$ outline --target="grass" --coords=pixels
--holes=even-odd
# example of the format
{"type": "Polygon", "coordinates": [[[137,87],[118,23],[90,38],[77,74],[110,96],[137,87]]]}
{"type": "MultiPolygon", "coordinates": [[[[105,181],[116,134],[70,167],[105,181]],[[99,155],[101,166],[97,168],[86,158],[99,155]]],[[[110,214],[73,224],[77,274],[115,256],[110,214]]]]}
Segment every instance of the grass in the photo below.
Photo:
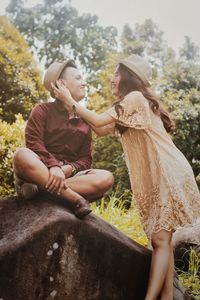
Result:
{"type": "MultiPolygon", "coordinates": [[[[92,205],[93,212],[100,217],[117,228],[119,230],[138,243],[146,247],[148,244],[148,240],[143,230],[137,210],[134,205],[129,209],[124,208],[124,201],[122,201],[122,197],[117,199],[114,194],[110,196],[109,203],[103,198],[100,204],[94,202],[92,205]]],[[[191,295],[195,296],[195,299],[200,300],[200,258],[198,254],[194,249],[190,249],[189,258],[189,265],[188,272],[184,272],[179,270],[179,279],[181,283],[188,291],[191,295]]]]}
{"type": "Polygon", "coordinates": [[[179,269],[178,272],[180,273],[179,278],[179,279],[183,286],[187,289],[188,293],[196,297],[194,298],[200,300],[200,257],[198,253],[192,248],[190,250],[186,250],[186,252],[189,251],[189,259],[188,264],[189,262],[188,272],[183,272],[182,270],[181,274],[179,269]]]}
{"type": "Polygon", "coordinates": [[[121,200],[121,198],[117,198],[116,199],[114,195],[112,195],[109,202],[105,201],[104,197],[99,205],[95,202],[92,205],[93,212],[100,217],[121,231],[129,237],[140,244],[144,246],[148,246],[148,240],[142,228],[139,216],[135,207],[132,207],[129,209],[124,208],[124,201],[121,200]]]}

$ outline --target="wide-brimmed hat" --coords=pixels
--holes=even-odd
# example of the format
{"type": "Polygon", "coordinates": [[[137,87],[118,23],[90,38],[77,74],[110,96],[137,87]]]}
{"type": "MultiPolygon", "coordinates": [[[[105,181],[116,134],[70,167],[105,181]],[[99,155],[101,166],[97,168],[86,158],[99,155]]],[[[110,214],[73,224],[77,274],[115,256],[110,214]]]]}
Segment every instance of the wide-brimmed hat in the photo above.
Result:
{"type": "Polygon", "coordinates": [[[149,63],[145,61],[142,57],[138,55],[133,54],[123,59],[118,60],[120,61],[118,62],[124,65],[135,73],[145,82],[149,83],[150,78],[151,80],[152,73],[152,69],[149,63]]]}
{"type": "Polygon", "coordinates": [[[65,68],[65,67],[71,63],[75,66],[75,63],[73,59],[69,59],[61,63],[59,62],[55,62],[50,65],[47,69],[44,76],[43,83],[46,89],[50,92],[52,96],[54,96],[52,90],[52,88],[51,83],[56,84],[56,82],[59,78],[62,72],[65,68]]]}

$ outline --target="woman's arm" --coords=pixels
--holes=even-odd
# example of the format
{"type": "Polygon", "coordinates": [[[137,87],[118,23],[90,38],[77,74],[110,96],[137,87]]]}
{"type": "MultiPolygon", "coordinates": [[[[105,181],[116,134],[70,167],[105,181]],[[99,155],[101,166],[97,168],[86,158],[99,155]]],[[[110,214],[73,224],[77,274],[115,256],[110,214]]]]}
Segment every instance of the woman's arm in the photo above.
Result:
{"type": "MultiPolygon", "coordinates": [[[[102,113],[98,115],[98,114],[83,107],[75,101],[74,102],[72,106],[74,106],[78,114],[86,121],[90,123],[97,128],[99,128],[101,127],[112,123],[115,122],[113,118],[106,113],[102,113]]],[[[69,107],[68,105],[66,108],[69,107]]]]}
{"type": "Polygon", "coordinates": [[[86,121],[90,123],[94,126],[97,127],[101,127],[112,123],[115,122],[113,118],[106,113],[98,114],[87,109],[76,102],[72,97],[69,91],[61,81],[57,81],[57,88],[56,86],[52,84],[55,96],[60,100],[61,100],[66,108],[67,109],[75,108],[77,113],[86,121]]]}
{"type": "Polygon", "coordinates": [[[101,127],[97,127],[88,122],[88,123],[94,132],[99,136],[105,136],[110,134],[114,135],[115,129],[115,122],[108,125],[106,125],[101,127]]]}

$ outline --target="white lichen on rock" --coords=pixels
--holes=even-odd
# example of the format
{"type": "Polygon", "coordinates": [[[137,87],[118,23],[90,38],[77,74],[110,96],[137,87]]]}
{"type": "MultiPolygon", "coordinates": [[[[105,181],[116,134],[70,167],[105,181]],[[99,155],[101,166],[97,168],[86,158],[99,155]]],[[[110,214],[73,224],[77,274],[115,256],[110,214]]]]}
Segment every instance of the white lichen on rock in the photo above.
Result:
{"type": "Polygon", "coordinates": [[[53,299],[55,297],[57,293],[56,290],[53,290],[50,294],[50,295],[53,299]]]}
{"type": "Polygon", "coordinates": [[[53,253],[52,249],[51,251],[50,249],[47,253],[48,256],[51,256],[53,253]]]}
{"type": "Polygon", "coordinates": [[[56,241],[53,245],[53,249],[55,250],[59,248],[59,246],[57,242],[56,241]]]}

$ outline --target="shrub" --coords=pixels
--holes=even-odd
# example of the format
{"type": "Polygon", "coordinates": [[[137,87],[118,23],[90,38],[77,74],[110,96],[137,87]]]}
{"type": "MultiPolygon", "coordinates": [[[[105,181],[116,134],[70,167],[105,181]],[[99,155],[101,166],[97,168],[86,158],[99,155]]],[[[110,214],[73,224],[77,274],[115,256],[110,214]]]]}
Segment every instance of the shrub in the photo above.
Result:
{"type": "Polygon", "coordinates": [[[14,153],[18,147],[24,146],[25,142],[24,136],[25,122],[22,117],[23,116],[19,114],[17,115],[16,116],[16,121],[12,124],[8,124],[8,123],[4,121],[0,121],[0,179],[1,183],[0,190],[0,195],[5,196],[5,195],[9,195],[14,193],[13,174],[12,160],[13,158],[14,153]]]}

